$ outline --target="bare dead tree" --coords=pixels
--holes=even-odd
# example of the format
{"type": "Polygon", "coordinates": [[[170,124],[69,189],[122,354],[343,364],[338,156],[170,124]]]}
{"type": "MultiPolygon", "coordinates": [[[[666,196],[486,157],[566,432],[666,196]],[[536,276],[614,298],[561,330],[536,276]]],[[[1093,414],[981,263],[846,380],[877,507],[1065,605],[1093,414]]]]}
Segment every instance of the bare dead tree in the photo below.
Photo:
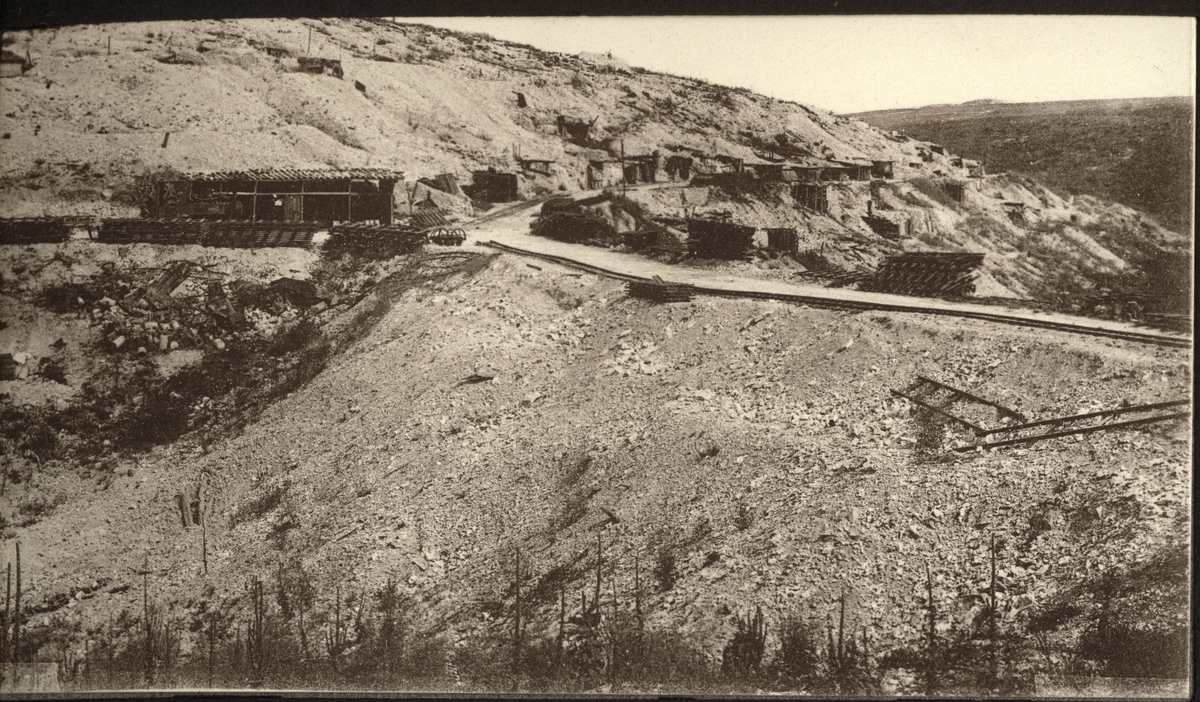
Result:
{"type": "Polygon", "coordinates": [[[20,639],[21,617],[22,575],[21,565],[20,542],[16,542],[16,588],[15,603],[13,621],[13,656],[14,670],[16,664],[20,662],[20,639]]]}
{"type": "Polygon", "coordinates": [[[347,645],[347,638],[341,621],[341,609],[340,586],[335,590],[335,619],[333,631],[326,631],[326,649],[335,672],[339,671],[340,657],[347,645]]]}
{"type": "Polygon", "coordinates": [[[8,562],[7,569],[7,579],[5,609],[0,620],[0,679],[3,678],[7,668],[9,652],[9,629],[10,603],[12,584],[12,564],[8,562]]]}
{"type": "Polygon", "coordinates": [[[148,553],[144,557],[144,565],[142,570],[143,580],[143,613],[144,645],[143,650],[144,662],[144,673],[147,684],[154,684],[154,639],[153,624],[148,599],[148,577],[149,573],[148,562],[148,553]]]}
{"type": "Polygon", "coordinates": [[[993,684],[998,680],[998,671],[996,629],[997,602],[996,593],[997,557],[995,534],[992,531],[990,542],[990,561],[989,610],[989,630],[991,677],[993,684]]]}
{"type": "Polygon", "coordinates": [[[564,647],[565,639],[565,586],[560,582],[560,611],[558,633],[556,640],[556,654],[555,661],[556,667],[560,665],[564,647]]]}
{"type": "Polygon", "coordinates": [[[927,562],[925,566],[927,581],[928,613],[928,652],[926,678],[926,694],[932,696],[935,684],[935,680],[936,609],[933,597],[932,576],[927,562]]]}
{"type": "Polygon", "coordinates": [[[512,663],[513,687],[515,691],[517,684],[517,678],[520,668],[521,624],[521,589],[520,566],[520,548],[515,550],[515,570],[514,575],[515,599],[513,641],[512,639],[513,653],[512,663]]]}
{"type": "Polygon", "coordinates": [[[216,631],[216,612],[209,612],[208,642],[208,684],[209,688],[213,688],[214,666],[214,654],[216,631]]]}
{"type": "Polygon", "coordinates": [[[267,605],[264,599],[262,581],[256,576],[253,580],[250,587],[251,601],[251,614],[247,624],[247,658],[255,681],[260,683],[263,679],[267,668],[269,653],[267,649],[266,612],[267,605]]]}

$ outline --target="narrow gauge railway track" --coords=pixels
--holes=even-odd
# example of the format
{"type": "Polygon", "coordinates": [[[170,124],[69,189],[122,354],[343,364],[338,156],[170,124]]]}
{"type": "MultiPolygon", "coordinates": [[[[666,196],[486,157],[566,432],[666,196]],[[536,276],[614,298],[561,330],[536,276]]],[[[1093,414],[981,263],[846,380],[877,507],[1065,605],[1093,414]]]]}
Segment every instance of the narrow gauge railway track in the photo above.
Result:
{"type": "MultiPolygon", "coordinates": [[[[735,298],[772,300],[803,304],[813,307],[862,311],[883,311],[927,314],[976,319],[1006,324],[1103,337],[1176,348],[1190,348],[1192,343],[1189,337],[1125,330],[1082,324],[1075,324],[981,311],[925,307],[915,304],[910,305],[831,298],[806,295],[712,288],[697,285],[694,289],[695,294],[735,298]]],[[[530,251],[492,241],[479,243],[508,253],[540,259],[598,275],[627,282],[647,282],[651,279],[610,270],[564,257],[530,251]]]]}

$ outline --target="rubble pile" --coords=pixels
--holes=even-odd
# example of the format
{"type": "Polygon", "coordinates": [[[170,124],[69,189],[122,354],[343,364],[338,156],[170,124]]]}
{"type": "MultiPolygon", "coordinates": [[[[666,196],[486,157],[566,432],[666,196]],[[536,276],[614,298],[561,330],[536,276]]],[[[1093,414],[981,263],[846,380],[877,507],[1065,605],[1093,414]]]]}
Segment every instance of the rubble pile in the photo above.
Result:
{"type": "Polygon", "coordinates": [[[50,357],[38,357],[26,352],[0,354],[0,380],[26,380],[32,378],[40,377],[63,385],[67,384],[64,368],[57,359],[50,357]]]}
{"type": "Polygon", "coordinates": [[[624,239],[609,222],[599,215],[581,212],[563,211],[554,211],[541,217],[532,225],[531,234],[570,243],[581,243],[602,246],[620,245],[624,239]]]}
{"type": "Polygon", "coordinates": [[[294,317],[307,311],[320,312],[332,302],[332,294],[320,293],[313,282],[281,277],[268,285],[212,272],[197,264],[187,261],[176,261],[164,268],[120,273],[110,269],[93,281],[74,285],[76,307],[103,336],[105,349],[111,352],[135,354],[141,356],[189,348],[225,350],[232,342],[266,338],[277,324],[260,325],[263,316],[294,317]],[[146,273],[157,273],[152,279],[146,273]]]}
{"type": "Polygon", "coordinates": [[[416,251],[426,239],[419,230],[407,225],[374,225],[359,223],[336,225],[331,231],[329,239],[324,244],[323,253],[330,258],[337,258],[346,253],[357,257],[375,259],[386,259],[416,251]]]}
{"type": "Polygon", "coordinates": [[[645,228],[625,234],[625,243],[631,250],[646,252],[658,252],[676,254],[686,254],[687,247],[680,238],[670,231],[667,226],[656,222],[650,222],[645,228]]]}

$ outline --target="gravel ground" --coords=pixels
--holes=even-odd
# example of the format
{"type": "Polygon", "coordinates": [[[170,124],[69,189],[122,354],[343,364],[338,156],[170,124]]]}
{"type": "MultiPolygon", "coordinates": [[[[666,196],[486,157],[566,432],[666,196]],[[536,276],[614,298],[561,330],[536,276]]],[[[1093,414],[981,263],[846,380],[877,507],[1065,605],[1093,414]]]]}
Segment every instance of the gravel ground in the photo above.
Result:
{"type": "MultiPolygon", "coordinates": [[[[853,618],[882,650],[913,640],[923,609],[917,598],[929,563],[947,617],[969,617],[990,533],[1004,538],[1005,617],[1015,617],[1080,574],[1137,561],[1189,529],[1188,428],[1102,433],[922,464],[912,450],[918,431],[906,406],[887,393],[921,373],[1015,406],[1032,418],[1186,396],[1192,383],[1187,352],[908,314],[849,314],[769,303],[712,299],[659,307],[627,298],[617,283],[546,264],[538,272],[516,257],[502,256],[483,273],[405,292],[372,332],[345,351],[313,382],[266,411],[256,423],[205,451],[182,442],[126,461],[108,490],[84,492],[69,472],[39,472],[36,490],[70,497],[50,515],[21,531],[31,599],[75,591],[103,576],[113,585],[135,584],[129,570],[148,556],[155,569],[154,592],[181,617],[195,616],[201,601],[233,597],[251,574],[270,575],[279,560],[300,559],[324,592],[374,589],[394,575],[422,602],[419,624],[461,642],[489,627],[485,603],[504,600],[512,550],[519,545],[534,576],[568,564],[568,589],[585,586],[598,532],[625,603],[631,602],[635,553],[644,565],[658,543],[675,544],[681,578],[669,593],[644,585],[653,627],[672,627],[717,654],[732,630],[732,614],[758,603],[774,618],[793,611],[824,619],[843,590],[853,594],[853,618]],[[181,528],[173,496],[207,470],[214,478],[218,511],[208,530],[208,576],[201,574],[199,528],[181,528]],[[277,508],[230,527],[238,509],[275,489],[282,494],[277,508]],[[1031,531],[1032,514],[1056,513],[1049,529],[1031,531]],[[1077,520],[1098,504],[1103,516],[1081,531],[1077,520]],[[1146,505],[1136,517],[1115,503],[1146,505]],[[462,384],[473,373],[493,377],[489,382],[462,384]]],[[[69,615],[94,624],[139,604],[136,589],[77,601],[69,615]]],[[[556,620],[548,600],[537,607],[530,632],[556,620]]]]}

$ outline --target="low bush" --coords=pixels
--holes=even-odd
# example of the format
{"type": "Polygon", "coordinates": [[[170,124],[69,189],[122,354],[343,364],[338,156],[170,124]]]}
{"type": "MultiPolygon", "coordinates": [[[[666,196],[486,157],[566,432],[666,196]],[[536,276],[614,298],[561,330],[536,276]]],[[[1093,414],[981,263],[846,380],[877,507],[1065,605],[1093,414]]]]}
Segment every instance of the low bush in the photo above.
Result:
{"type": "Polygon", "coordinates": [[[798,617],[793,616],[784,620],[780,627],[780,645],[771,663],[771,670],[783,682],[793,685],[809,680],[818,673],[821,664],[818,647],[818,637],[812,630],[808,622],[798,617]]]}
{"type": "Polygon", "coordinates": [[[677,559],[674,547],[663,543],[656,551],[654,560],[653,575],[659,585],[660,590],[664,592],[672,589],[677,578],[677,559]]]}
{"type": "Polygon", "coordinates": [[[756,608],[754,615],[743,618],[739,616],[737,620],[737,631],[724,648],[722,654],[722,675],[736,679],[747,679],[760,673],[765,649],[766,630],[761,608],[756,608]]]}

